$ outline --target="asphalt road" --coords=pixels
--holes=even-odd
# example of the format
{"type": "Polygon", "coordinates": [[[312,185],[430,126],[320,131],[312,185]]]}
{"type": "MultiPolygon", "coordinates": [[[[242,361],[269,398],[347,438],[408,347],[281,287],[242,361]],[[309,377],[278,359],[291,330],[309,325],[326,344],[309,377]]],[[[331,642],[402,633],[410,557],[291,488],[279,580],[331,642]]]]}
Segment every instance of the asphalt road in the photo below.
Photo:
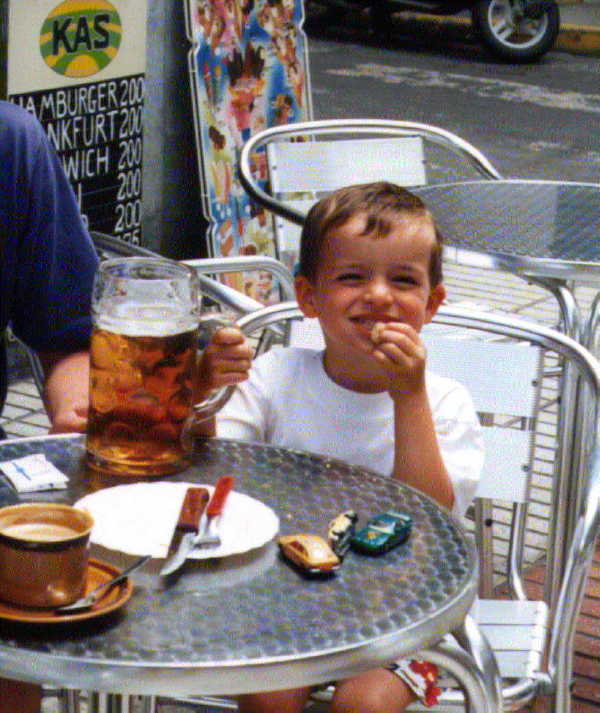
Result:
{"type": "Polygon", "coordinates": [[[421,33],[417,40],[407,27],[395,37],[392,46],[382,46],[369,37],[356,18],[349,18],[345,29],[309,30],[309,56],[314,118],[383,118],[412,120],[435,124],[461,135],[483,151],[503,175],[547,179],[600,181],[600,87],[598,83],[598,59],[574,56],[561,52],[550,52],[538,64],[508,65],[492,61],[474,39],[453,38],[446,32],[421,33]]]}

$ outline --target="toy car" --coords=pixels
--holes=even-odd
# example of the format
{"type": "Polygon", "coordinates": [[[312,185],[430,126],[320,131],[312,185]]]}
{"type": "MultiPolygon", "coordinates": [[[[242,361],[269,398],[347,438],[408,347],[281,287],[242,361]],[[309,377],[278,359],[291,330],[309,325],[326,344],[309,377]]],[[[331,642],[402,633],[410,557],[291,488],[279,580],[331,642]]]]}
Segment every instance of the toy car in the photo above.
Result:
{"type": "Polygon", "coordinates": [[[338,557],[342,558],[346,553],[350,546],[350,541],[355,532],[358,519],[357,513],[351,509],[340,514],[329,523],[328,528],[328,540],[332,549],[338,557]]]}
{"type": "Polygon", "coordinates": [[[340,566],[340,560],[323,538],[317,535],[307,534],[296,534],[279,537],[278,541],[282,554],[294,564],[303,570],[311,574],[320,574],[332,572],[340,566]]]}
{"type": "Polygon", "coordinates": [[[412,527],[412,519],[409,515],[393,511],[387,511],[371,518],[365,527],[361,528],[351,539],[351,546],[353,550],[370,554],[378,554],[386,552],[406,541],[410,534],[412,527]]]}

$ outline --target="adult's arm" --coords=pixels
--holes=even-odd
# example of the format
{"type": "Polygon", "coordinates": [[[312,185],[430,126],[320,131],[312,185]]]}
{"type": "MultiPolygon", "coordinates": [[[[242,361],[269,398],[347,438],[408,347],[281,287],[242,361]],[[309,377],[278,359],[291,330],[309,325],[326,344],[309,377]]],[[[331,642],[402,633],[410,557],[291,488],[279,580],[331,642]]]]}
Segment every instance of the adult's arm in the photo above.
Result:
{"type": "Polygon", "coordinates": [[[89,354],[86,350],[70,353],[44,353],[39,355],[46,375],[44,398],[45,405],[51,424],[50,433],[85,432],[88,412],[89,380],[89,354]]]}
{"type": "Polygon", "coordinates": [[[5,235],[0,269],[4,315],[2,327],[9,321],[15,334],[42,357],[47,379],[45,402],[55,430],[82,430],[86,412],[88,369],[87,354],[91,330],[91,300],[92,284],[98,261],[94,247],[82,220],[75,196],[56,153],[39,122],[28,113],[6,102],[0,102],[0,156],[2,160],[0,225],[5,235]]]}
{"type": "Polygon", "coordinates": [[[14,333],[38,353],[71,352],[87,349],[91,330],[90,312],[92,284],[98,261],[94,247],[83,223],[74,193],[56,153],[39,122],[29,115],[13,118],[13,125],[20,121],[20,128],[15,128],[13,141],[2,153],[10,151],[7,162],[15,167],[11,188],[12,238],[5,248],[5,268],[12,271],[6,277],[11,302],[9,317],[14,333]]]}

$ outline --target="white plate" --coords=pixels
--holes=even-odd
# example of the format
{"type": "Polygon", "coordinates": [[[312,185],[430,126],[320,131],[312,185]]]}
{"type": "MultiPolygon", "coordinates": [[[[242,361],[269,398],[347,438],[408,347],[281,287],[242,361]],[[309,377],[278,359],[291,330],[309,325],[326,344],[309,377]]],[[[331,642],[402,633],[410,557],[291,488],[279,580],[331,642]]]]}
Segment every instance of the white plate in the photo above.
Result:
{"type": "MultiPolygon", "coordinates": [[[[90,541],[110,549],[134,555],[149,554],[157,558],[165,557],[187,488],[198,483],[164,482],[152,482],[121,485],[104,489],[83,497],[75,505],[88,511],[95,520],[90,541]]],[[[261,546],[278,534],[279,520],[272,510],[259,501],[241,493],[231,491],[218,524],[222,546],[194,550],[190,557],[196,559],[227,556],[244,552],[261,546]]],[[[212,494],[213,486],[204,485],[212,494]]]]}

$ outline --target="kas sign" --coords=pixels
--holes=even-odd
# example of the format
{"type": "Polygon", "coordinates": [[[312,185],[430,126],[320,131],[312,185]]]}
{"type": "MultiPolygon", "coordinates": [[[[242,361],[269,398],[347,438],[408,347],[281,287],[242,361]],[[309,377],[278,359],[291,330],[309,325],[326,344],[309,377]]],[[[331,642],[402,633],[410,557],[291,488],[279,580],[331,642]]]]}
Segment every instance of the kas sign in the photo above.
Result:
{"type": "Polygon", "coordinates": [[[40,51],[45,63],[54,71],[61,75],[69,77],[88,77],[96,74],[107,66],[116,56],[120,46],[122,33],[121,19],[117,10],[111,3],[105,0],[90,2],[83,0],[66,0],[51,11],[41,28],[40,39],[40,51]]]}
{"type": "Polygon", "coordinates": [[[141,242],[143,145],[143,109],[145,89],[145,56],[147,0],[9,0],[7,57],[0,67],[7,67],[7,75],[2,79],[7,89],[8,98],[34,114],[44,126],[51,142],[61,158],[66,173],[74,188],[84,220],[90,228],[136,244],[141,242]]]}

